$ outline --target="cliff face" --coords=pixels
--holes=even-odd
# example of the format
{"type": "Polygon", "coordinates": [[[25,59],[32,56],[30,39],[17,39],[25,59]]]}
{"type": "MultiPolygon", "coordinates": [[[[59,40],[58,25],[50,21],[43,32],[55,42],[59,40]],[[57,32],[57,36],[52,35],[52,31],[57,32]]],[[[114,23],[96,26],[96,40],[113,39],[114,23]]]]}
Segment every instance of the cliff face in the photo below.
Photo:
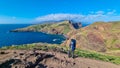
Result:
{"type": "MultiPolygon", "coordinates": [[[[93,24],[83,28],[69,32],[68,35],[70,39],[73,38],[77,40],[77,47],[79,48],[93,50],[97,51],[104,52],[108,50],[112,50],[116,49],[116,50],[118,49],[119,51],[120,47],[120,22],[111,22],[107,23],[101,22],[97,22],[93,24]]],[[[66,40],[62,45],[69,45],[70,40],[66,40]]]]}

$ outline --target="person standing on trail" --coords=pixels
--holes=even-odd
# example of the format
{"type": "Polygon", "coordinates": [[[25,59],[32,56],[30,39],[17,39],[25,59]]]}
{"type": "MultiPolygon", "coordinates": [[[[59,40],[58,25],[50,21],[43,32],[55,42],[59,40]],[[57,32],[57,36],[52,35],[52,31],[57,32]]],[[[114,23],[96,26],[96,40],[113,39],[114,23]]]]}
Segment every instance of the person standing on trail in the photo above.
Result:
{"type": "Polygon", "coordinates": [[[68,57],[70,57],[74,58],[74,52],[76,48],[76,40],[75,39],[71,39],[71,41],[69,45],[68,57]]]}

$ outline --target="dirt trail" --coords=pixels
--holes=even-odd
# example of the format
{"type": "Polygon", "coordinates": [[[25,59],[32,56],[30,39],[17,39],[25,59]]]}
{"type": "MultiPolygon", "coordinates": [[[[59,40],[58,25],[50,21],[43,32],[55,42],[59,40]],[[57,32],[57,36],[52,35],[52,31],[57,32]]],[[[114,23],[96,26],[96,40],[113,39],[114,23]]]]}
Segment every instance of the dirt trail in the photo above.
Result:
{"type": "Polygon", "coordinates": [[[6,68],[6,67],[17,68],[120,68],[120,65],[116,65],[111,63],[99,61],[97,60],[89,59],[85,58],[77,57],[73,59],[74,58],[68,58],[67,54],[66,54],[59,52],[49,51],[45,52],[47,51],[35,50],[37,51],[31,50],[7,50],[8,51],[3,51],[1,52],[5,52],[5,53],[0,54],[0,64],[1,62],[0,68],[4,68],[5,63],[7,63],[5,67],[6,68]]]}

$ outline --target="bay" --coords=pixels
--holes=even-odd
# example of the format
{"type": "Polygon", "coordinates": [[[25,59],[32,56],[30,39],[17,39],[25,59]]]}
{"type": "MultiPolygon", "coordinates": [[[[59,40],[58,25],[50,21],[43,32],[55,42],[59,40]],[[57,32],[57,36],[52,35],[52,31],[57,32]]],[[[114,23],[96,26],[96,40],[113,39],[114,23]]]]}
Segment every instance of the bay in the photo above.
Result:
{"type": "Polygon", "coordinates": [[[17,45],[25,44],[36,43],[40,42],[45,43],[57,44],[61,44],[65,39],[62,35],[56,35],[48,34],[40,32],[10,32],[10,30],[17,29],[17,28],[21,28],[29,26],[31,24],[0,24],[0,47],[6,46],[17,45]]]}

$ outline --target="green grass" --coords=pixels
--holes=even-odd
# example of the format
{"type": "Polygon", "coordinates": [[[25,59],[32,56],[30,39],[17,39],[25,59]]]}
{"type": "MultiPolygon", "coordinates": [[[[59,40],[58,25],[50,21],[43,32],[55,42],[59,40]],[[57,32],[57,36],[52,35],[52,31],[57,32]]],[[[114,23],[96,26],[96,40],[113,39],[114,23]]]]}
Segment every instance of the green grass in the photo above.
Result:
{"type": "MultiPolygon", "coordinates": [[[[79,56],[80,57],[89,58],[103,61],[115,63],[113,64],[120,64],[120,57],[116,56],[112,56],[105,54],[92,51],[89,51],[78,49],[75,50],[75,55],[79,56]]],[[[56,44],[44,44],[38,43],[40,44],[35,43],[33,44],[28,44],[16,46],[16,45],[4,47],[0,48],[3,50],[12,49],[28,49],[39,48],[40,50],[44,50],[45,51],[49,49],[49,50],[53,50],[54,49],[55,51],[56,48],[63,49],[64,53],[67,53],[68,49],[68,47],[60,46],[56,44]]]]}
{"type": "Polygon", "coordinates": [[[0,49],[1,50],[6,50],[8,49],[13,50],[17,50],[15,49],[20,50],[30,50],[36,48],[38,48],[42,50],[50,49],[54,49],[55,47],[60,46],[58,44],[54,44],[40,43],[35,43],[31,44],[27,44],[19,45],[5,46],[1,48],[0,49]]]}
{"type": "Polygon", "coordinates": [[[120,57],[107,55],[105,54],[100,53],[96,52],[88,51],[77,49],[75,53],[76,54],[80,57],[88,58],[97,59],[95,60],[100,60],[108,62],[111,62],[116,64],[120,64],[120,57]]]}
{"type": "Polygon", "coordinates": [[[63,31],[64,34],[68,34],[66,33],[70,32],[70,27],[69,26],[65,26],[65,29],[63,31]]]}

